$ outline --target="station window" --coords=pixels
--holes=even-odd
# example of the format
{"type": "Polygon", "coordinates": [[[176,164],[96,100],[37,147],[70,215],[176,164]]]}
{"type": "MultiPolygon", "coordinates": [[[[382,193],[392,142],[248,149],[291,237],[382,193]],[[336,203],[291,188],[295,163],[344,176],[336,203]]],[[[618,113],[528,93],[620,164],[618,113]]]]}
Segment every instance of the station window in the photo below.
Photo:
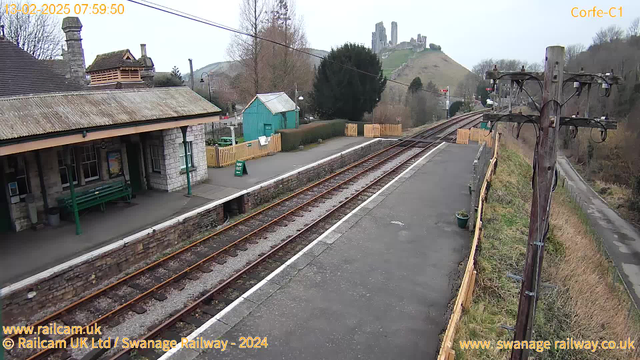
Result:
{"type": "Polygon", "coordinates": [[[163,152],[161,146],[151,145],[150,147],[151,161],[152,171],[154,172],[161,173],[161,166],[163,159],[163,152]]]}
{"type": "MultiPolygon", "coordinates": [[[[69,186],[68,174],[64,161],[62,150],[58,150],[57,152],[58,164],[61,182],[62,186],[65,187],[69,186]]],[[[71,161],[72,169],[73,183],[76,184],[78,183],[77,176],[75,154],[72,150],[71,153],[71,161]]]]}
{"type": "MultiPolygon", "coordinates": [[[[180,143],[179,145],[180,151],[180,159],[181,169],[186,169],[185,160],[185,148],[184,143],[180,143]]],[[[187,155],[189,166],[189,167],[193,167],[192,146],[192,142],[187,142],[187,155]]]]}
{"type": "Polygon", "coordinates": [[[19,196],[21,201],[31,192],[28,176],[27,165],[24,156],[11,156],[8,158],[9,172],[9,188],[10,196],[19,196]]]}
{"type": "Polygon", "coordinates": [[[84,177],[85,181],[89,181],[99,179],[98,160],[97,154],[94,145],[90,144],[91,145],[85,145],[81,147],[81,157],[82,159],[81,164],[84,177]]]}

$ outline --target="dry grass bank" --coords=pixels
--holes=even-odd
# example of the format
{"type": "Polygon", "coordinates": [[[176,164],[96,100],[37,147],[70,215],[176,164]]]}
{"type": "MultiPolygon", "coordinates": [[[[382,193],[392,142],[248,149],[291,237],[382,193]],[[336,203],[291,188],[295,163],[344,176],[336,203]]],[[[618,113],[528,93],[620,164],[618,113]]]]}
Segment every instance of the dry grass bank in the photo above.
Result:
{"type": "MultiPolygon", "coordinates": [[[[553,197],[550,232],[546,243],[542,281],[552,286],[542,289],[537,311],[534,340],[563,340],[570,337],[580,340],[636,340],[636,347],[640,349],[640,323],[630,301],[611,264],[605,257],[598,240],[589,226],[587,219],[564,188],[558,187],[553,197]]],[[[501,144],[497,172],[493,179],[484,216],[484,233],[477,259],[478,274],[472,306],[463,315],[455,341],[456,359],[509,359],[509,351],[492,349],[482,350],[460,350],[458,340],[512,340],[513,333],[501,328],[502,325],[514,326],[520,284],[507,277],[507,273],[522,274],[528,229],[531,193],[531,168],[529,147],[513,140],[505,133],[506,142],[501,144]]],[[[640,353],[627,350],[552,350],[539,353],[533,352],[534,359],[640,359],[640,353]]]]}

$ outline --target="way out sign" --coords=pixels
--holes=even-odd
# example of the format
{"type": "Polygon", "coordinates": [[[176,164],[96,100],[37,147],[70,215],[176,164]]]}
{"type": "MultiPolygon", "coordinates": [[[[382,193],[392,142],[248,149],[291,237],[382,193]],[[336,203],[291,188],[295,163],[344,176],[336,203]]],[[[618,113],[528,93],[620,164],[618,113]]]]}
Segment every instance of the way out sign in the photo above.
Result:
{"type": "Polygon", "coordinates": [[[245,161],[241,160],[237,160],[236,162],[235,169],[235,176],[241,177],[242,176],[245,174],[249,174],[248,173],[246,166],[245,161]]]}

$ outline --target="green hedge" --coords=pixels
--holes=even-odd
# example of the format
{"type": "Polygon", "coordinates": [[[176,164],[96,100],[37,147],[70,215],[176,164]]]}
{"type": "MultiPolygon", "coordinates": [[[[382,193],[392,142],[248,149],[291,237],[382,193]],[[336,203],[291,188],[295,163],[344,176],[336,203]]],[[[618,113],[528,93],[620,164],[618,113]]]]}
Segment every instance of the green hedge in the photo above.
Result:
{"type": "Polygon", "coordinates": [[[282,147],[282,151],[290,151],[298,149],[298,146],[317,142],[320,139],[328,139],[337,136],[344,136],[345,130],[345,120],[331,120],[329,121],[316,121],[310,124],[301,125],[296,129],[288,129],[278,130],[277,132],[281,134],[282,147]]]}

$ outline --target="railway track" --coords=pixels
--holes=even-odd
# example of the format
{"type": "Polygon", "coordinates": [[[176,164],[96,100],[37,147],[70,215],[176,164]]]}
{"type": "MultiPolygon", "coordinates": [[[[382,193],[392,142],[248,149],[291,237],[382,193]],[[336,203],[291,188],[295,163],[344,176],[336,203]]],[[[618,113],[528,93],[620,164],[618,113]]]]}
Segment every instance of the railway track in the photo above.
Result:
{"type": "MultiPolygon", "coordinates": [[[[305,214],[320,208],[322,216],[310,220],[298,229],[291,229],[283,240],[260,249],[249,265],[231,273],[224,279],[199,292],[187,307],[181,306],[165,315],[169,320],[152,328],[142,339],[185,337],[265,277],[349,212],[376,192],[398,174],[415,162],[423,153],[457,130],[479,120],[479,114],[466,114],[435,126],[373,154],[272,204],[197,241],[111,284],[36,322],[31,326],[39,326],[53,323],[70,326],[99,326],[116,331],[130,313],[143,314],[147,311],[145,304],[153,301],[162,303],[174,293],[189,287],[228,262],[233,262],[240,253],[255,251],[271,232],[287,227],[297,219],[305,219],[305,214]],[[335,199],[346,190],[356,192],[341,199],[335,199]],[[381,172],[381,176],[370,175],[376,171],[381,172]]],[[[73,354],[67,350],[44,349],[28,353],[9,353],[12,359],[39,359],[44,358],[61,359],[86,356],[100,357],[105,350],[73,354]]],[[[160,353],[148,350],[142,356],[151,359],[159,357],[160,353]]],[[[69,335],[50,339],[70,341],[78,335],[69,335]]],[[[130,354],[123,351],[112,358],[127,358],[130,354]]],[[[117,336],[138,336],[119,332],[117,336]]]]}

